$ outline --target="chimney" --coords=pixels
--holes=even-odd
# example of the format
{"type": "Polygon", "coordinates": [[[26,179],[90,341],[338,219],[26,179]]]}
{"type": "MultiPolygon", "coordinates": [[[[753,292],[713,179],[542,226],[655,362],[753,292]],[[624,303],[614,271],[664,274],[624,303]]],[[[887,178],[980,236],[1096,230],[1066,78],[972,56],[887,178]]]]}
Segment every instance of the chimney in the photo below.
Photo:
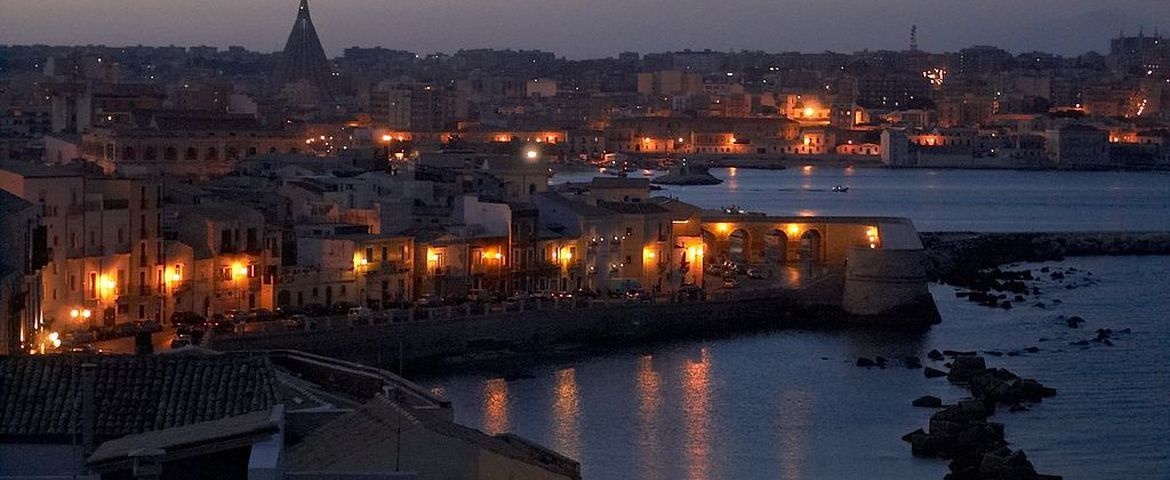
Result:
{"type": "Polygon", "coordinates": [[[81,427],[83,455],[89,455],[94,450],[95,446],[96,420],[95,387],[96,379],[96,371],[97,365],[94,363],[83,363],[81,366],[82,394],[82,406],[81,427]]]}

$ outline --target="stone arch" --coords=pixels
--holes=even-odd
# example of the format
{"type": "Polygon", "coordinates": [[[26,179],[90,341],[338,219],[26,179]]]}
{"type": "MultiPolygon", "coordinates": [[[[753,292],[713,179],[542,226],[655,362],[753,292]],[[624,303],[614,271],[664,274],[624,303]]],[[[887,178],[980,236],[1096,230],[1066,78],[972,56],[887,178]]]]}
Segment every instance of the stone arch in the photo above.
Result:
{"type": "Polygon", "coordinates": [[[187,147],[185,154],[184,159],[188,161],[196,161],[198,158],[198,150],[194,147],[187,147]]]}
{"type": "Polygon", "coordinates": [[[765,241],[765,257],[769,263],[776,264],[783,264],[788,262],[788,249],[789,239],[787,234],[783,230],[775,229],[766,234],[765,241]]]}
{"type": "Polygon", "coordinates": [[[819,263],[823,261],[824,240],[822,235],[817,229],[811,229],[806,231],[801,235],[800,240],[799,256],[802,261],[807,261],[815,263],[819,263]]]}
{"type": "Polygon", "coordinates": [[[167,146],[164,150],[163,159],[167,161],[173,161],[177,160],[177,151],[176,147],[172,146],[167,146]]]}
{"type": "Polygon", "coordinates": [[[212,161],[219,161],[219,154],[217,148],[213,146],[207,148],[205,160],[212,161]]]}
{"type": "Polygon", "coordinates": [[[750,234],[746,229],[738,228],[730,233],[728,237],[728,257],[731,261],[739,263],[749,263],[751,256],[751,238],[750,234]]]}
{"type": "Polygon", "coordinates": [[[144,148],[143,153],[143,160],[151,161],[157,159],[157,149],[153,146],[149,145],[144,148]]]}

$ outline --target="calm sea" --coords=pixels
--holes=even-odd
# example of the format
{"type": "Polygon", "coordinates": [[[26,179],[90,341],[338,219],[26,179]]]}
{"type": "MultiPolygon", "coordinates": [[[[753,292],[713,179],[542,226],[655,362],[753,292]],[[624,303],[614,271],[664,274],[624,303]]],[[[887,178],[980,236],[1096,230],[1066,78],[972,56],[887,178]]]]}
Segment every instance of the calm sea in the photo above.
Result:
{"type": "MultiPolygon", "coordinates": [[[[833,169],[813,167],[771,171],[736,169],[715,169],[710,173],[726,181],[717,186],[669,186],[656,194],[674,196],[704,207],[714,208],[735,204],[745,209],[779,215],[872,215],[910,217],[921,231],[1068,231],[1091,230],[1170,230],[1170,173],[941,170],[898,170],[874,168],[833,169]],[[838,185],[850,187],[847,193],[832,192],[832,188],[838,185]]],[[[555,176],[553,182],[588,182],[596,172],[568,172],[555,176]]],[[[641,170],[632,176],[643,176],[641,170]]]]}
{"type": "MultiPolygon", "coordinates": [[[[931,286],[944,322],[925,333],[823,332],[793,330],[593,352],[555,352],[538,361],[427,379],[422,383],[452,400],[458,422],[493,433],[512,431],[581,461],[586,479],[702,479],[943,478],[946,462],[913,458],[900,435],[925,425],[932,410],[911,407],[910,400],[929,393],[953,402],[966,392],[911,368],[864,369],[853,366],[858,356],[924,355],[932,348],[992,350],[1006,355],[987,357],[991,366],[1004,367],[1057,388],[1060,394],[1026,412],[996,414],[1014,448],[1024,449],[1040,471],[1074,479],[1137,478],[1162,479],[1170,476],[1170,293],[1170,257],[1092,257],[1045,265],[1092,271],[1071,276],[1080,287],[1069,291],[1052,281],[1040,286],[1045,292],[1011,311],[988,309],[956,298],[952,287],[931,286]],[[1071,342],[1091,338],[1096,328],[1133,329],[1116,337],[1115,346],[1072,347],[1071,342]],[[1088,320],[1082,329],[1069,329],[1057,316],[1080,315],[1088,320]],[[1040,353],[1005,354],[1036,345],[1040,353]],[[1050,305],[1044,310],[1030,305],[1038,300],[1050,305]]],[[[721,186],[671,188],[669,192],[694,203],[711,207],[733,203],[774,214],[872,214],[910,216],[922,230],[1047,230],[1170,229],[1170,177],[1161,174],[866,170],[794,170],[775,172],[719,170],[713,173],[730,180],[721,186]],[[836,183],[851,186],[844,195],[827,191],[836,183]]]]}

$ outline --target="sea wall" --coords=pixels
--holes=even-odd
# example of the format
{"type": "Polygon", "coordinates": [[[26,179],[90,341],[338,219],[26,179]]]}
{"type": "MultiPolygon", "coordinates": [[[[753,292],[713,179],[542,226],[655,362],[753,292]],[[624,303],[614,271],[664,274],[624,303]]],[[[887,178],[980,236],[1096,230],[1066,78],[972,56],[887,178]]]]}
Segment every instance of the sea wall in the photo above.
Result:
{"type": "MultiPolygon", "coordinates": [[[[849,249],[842,303],[842,310],[854,317],[855,322],[862,323],[900,312],[912,307],[925,308],[926,312],[936,312],[927,284],[925,253],[921,250],[904,250],[874,249],[856,246],[849,249]]],[[[937,312],[932,318],[929,314],[931,324],[937,318],[937,312]]]]}
{"type": "Polygon", "coordinates": [[[1070,256],[1115,255],[1170,255],[1170,232],[1039,232],[1017,233],[923,232],[920,236],[926,251],[926,274],[930,280],[957,285],[964,285],[970,280],[978,277],[979,271],[1010,263],[1057,260],[1070,256]]]}
{"type": "Polygon", "coordinates": [[[603,307],[517,312],[444,320],[404,322],[321,330],[258,335],[211,337],[207,346],[219,350],[258,350],[281,349],[298,350],[371,365],[396,366],[402,353],[402,362],[412,369],[425,369],[440,359],[490,352],[540,352],[556,345],[573,344],[621,344],[790,326],[810,325],[819,321],[828,326],[837,320],[830,315],[807,315],[808,311],[796,306],[793,295],[775,292],[764,297],[731,299],[719,301],[655,304],[635,303],[603,307]]]}

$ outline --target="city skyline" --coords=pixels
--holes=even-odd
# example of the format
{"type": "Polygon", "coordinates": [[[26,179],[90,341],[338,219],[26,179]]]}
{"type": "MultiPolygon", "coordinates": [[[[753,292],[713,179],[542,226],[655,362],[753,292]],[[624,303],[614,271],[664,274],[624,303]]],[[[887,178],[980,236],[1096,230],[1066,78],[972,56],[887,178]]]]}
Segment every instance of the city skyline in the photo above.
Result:
{"type": "MultiPolygon", "coordinates": [[[[655,52],[688,49],[837,52],[908,49],[910,26],[917,24],[919,48],[934,52],[954,51],[970,45],[994,45],[1013,52],[1044,51],[1069,56],[1107,49],[1108,40],[1120,32],[1153,34],[1170,21],[1170,13],[1151,0],[1127,0],[1104,9],[1087,0],[1034,2],[1025,6],[999,0],[977,6],[910,0],[873,4],[851,0],[836,0],[805,6],[793,2],[771,5],[753,0],[733,0],[720,6],[725,15],[691,14],[705,11],[702,2],[687,0],[662,10],[648,1],[632,5],[604,0],[590,4],[551,6],[525,0],[493,0],[457,7],[444,1],[413,5],[362,0],[341,0],[330,2],[313,2],[314,16],[327,54],[333,58],[350,46],[374,46],[428,53],[475,48],[540,49],[573,59],[615,56],[622,51],[655,52]],[[1012,16],[996,16],[1010,7],[1012,16]]],[[[237,45],[261,52],[279,52],[288,33],[288,17],[296,12],[296,0],[263,0],[239,4],[223,1],[171,4],[140,10],[133,16],[122,15],[136,6],[136,0],[116,0],[88,5],[62,1],[12,0],[0,8],[0,44],[207,45],[222,47],[237,45]]]]}

